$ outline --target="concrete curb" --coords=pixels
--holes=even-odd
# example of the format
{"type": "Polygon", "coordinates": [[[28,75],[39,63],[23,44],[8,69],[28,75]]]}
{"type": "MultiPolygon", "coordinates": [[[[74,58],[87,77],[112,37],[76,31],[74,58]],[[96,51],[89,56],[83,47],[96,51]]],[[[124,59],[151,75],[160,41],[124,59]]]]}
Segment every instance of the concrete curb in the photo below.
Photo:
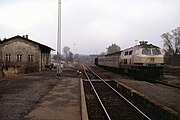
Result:
{"type": "Polygon", "coordinates": [[[83,81],[81,78],[80,80],[81,94],[81,119],[84,120],[89,120],[88,117],[87,109],[86,104],[85,95],[84,90],[83,81]]]}
{"type": "Polygon", "coordinates": [[[179,118],[180,118],[179,114],[177,113],[179,112],[177,112],[166,106],[165,106],[158,102],[154,100],[149,97],[148,97],[141,93],[135,90],[124,84],[119,82],[120,81],[113,80],[116,82],[117,82],[119,88],[122,88],[125,92],[126,90],[126,93],[130,94],[130,95],[135,97],[139,99],[139,100],[143,100],[144,99],[145,100],[140,102],[143,102],[150,101],[148,102],[157,106],[164,111],[163,112],[163,113],[160,114],[169,114],[170,118],[172,119],[176,118],[174,119],[179,118]],[[142,97],[143,99],[141,99],[142,97]]]}

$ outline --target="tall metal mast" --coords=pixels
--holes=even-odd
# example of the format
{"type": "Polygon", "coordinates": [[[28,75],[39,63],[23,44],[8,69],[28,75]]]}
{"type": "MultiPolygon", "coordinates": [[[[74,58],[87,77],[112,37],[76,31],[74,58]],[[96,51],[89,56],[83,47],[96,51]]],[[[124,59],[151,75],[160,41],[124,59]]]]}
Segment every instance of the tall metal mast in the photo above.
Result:
{"type": "Polygon", "coordinates": [[[57,55],[58,59],[57,72],[58,77],[61,73],[62,72],[61,67],[61,57],[60,59],[61,55],[60,57],[61,53],[61,0],[59,0],[58,3],[58,27],[57,42],[57,55]]]}
{"type": "MultiPolygon", "coordinates": [[[[60,55],[61,53],[61,0],[59,0],[58,3],[58,30],[57,43],[57,51],[60,55]]],[[[60,56],[59,55],[59,57],[60,57],[60,56]]]]}

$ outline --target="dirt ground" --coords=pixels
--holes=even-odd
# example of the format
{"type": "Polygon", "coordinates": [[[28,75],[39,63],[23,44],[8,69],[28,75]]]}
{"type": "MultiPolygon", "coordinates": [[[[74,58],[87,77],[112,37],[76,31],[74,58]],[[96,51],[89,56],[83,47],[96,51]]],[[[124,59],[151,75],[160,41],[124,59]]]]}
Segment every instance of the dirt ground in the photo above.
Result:
{"type": "MultiPolygon", "coordinates": [[[[68,83],[73,82],[69,80],[69,82],[63,80],[67,78],[76,78],[76,82],[78,82],[78,76],[75,71],[71,69],[72,70],[66,70],[64,71],[62,77],[56,76],[56,71],[44,71],[21,76],[8,77],[0,79],[0,120],[24,120],[26,115],[31,112],[40,104],[46,99],[50,101],[60,96],[58,96],[54,95],[50,97],[46,96],[53,93],[50,91],[54,90],[54,91],[58,90],[57,86],[62,86],[60,87],[65,88],[59,83],[63,83],[64,86],[68,85],[68,83]]],[[[75,87],[70,89],[72,92],[79,93],[78,88],[75,87]]],[[[67,104],[62,102],[60,103],[55,103],[54,106],[63,105],[61,104],[65,105],[67,104]]],[[[79,105],[78,101],[76,101],[75,103],[79,105]]],[[[44,113],[45,116],[48,113],[44,113]]],[[[72,98],[68,98],[66,99],[70,99],[72,98]]]]}

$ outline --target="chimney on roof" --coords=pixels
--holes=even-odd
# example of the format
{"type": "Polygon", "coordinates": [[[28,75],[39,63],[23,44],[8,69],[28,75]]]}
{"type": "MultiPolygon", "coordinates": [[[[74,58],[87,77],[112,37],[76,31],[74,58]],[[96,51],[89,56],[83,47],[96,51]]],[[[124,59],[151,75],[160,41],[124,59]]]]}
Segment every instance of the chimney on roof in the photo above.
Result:
{"type": "Polygon", "coordinates": [[[24,35],[26,36],[24,37],[28,39],[28,35],[24,35]]]}

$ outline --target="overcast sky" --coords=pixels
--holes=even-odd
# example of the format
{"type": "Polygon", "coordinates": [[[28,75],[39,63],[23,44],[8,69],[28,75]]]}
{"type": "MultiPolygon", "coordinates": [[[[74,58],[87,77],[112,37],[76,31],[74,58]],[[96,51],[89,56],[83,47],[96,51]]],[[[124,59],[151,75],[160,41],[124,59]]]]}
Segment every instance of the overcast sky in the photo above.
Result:
{"type": "MultiPolygon", "coordinates": [[[[148,40],[150,43],[155,44],[161,47],[163,46],[162,40],[160,36],[165,32],[169,32],[174,29],[180,26],[180,0],[61,0],[62,4],[62,47],[69,46],[73,53],[86,54],[92,54],[97,53],[106,52],[106,48],[113,43],[119,45],[123,49],[130,47],[135,45],[135,40],[148,40]]],[[[58,0],[0,0],[0,39],[9,38],[18,35],[23,35],[28,34],[30,39],[53,48],[56,49],[57,33],[58,0]]]]}

